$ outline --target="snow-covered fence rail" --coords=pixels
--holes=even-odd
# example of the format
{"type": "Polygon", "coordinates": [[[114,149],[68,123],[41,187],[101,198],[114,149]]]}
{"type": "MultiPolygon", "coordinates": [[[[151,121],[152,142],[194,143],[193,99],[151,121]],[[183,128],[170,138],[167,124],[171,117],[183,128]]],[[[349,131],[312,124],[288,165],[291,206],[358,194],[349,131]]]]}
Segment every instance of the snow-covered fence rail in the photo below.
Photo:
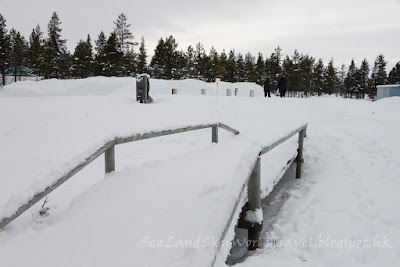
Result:
{"type": "Polygon", "coordinates": [[[115,170],[115,145],[116,145],[163,136],[208,128],[212,129],[212,143],[218,143],[218,127],[231,132],[236,135],[240,132],[222,123],[213,123],[211,124],[206,124],[190,126],[166,130],[149,132],[147,133],[135,134],[125,137],[116,137],[115,139],[111,140],[98,149],[66,174],[59,178],[52,184],[48,186],[40,192],[35,195],[25,204],[21,206],[10,216],[2,218],[0,222],[0,229],[4,228],[8,224],[14,220],[27,210],[62,184],[97,158],[104,153],[105,155],[105,172],[108,173],[115,170]]]}
{"type": "MultiPolygon", "coordinates": [[[[296,161],[297,164],[296,169],[296,178],[301,178],[301,174],[303,159],[303,141],[306,134],[308,124],[306,124],[294,130],[285,136],[273,143],[267,146],[262,148],[256,158],[255,158],[247,178],[243,184],[241,191],[232,211],[231,215],[222,233],[219,244],[224,244],[225,239],[230,228],[238,213],[238,208],[244,204],[246,195],[245,192],[247,188],[248,203],[246,211],[252,213],[252,216],[243,215],[239,223],[238,227],[248,229],[248,250],[254,250],[259,247],[260,235],[262,228],[262,215],[260,187],[261,183],[261,156],[265,154],[292,137],[298,134],[298,146],[297,155],[288,162],[289,166],[292,162],[296,161]],[[251,221],[247,221],[248,217],[252,217],[251,221]]],[[[213,260],[212,267],[215,264],[218,257],[221,246],[219,246],[213,260]]]]}

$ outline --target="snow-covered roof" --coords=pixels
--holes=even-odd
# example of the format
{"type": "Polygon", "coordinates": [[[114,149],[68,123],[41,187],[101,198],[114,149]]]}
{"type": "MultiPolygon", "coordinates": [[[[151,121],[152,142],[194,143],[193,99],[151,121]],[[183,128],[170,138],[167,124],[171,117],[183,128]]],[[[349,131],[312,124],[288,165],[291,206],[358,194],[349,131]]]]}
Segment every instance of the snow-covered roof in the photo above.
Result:
{"type": "Polygon", "coordinates": [[[400,87],[400,84],[390,84],[386,85],[378,85],[377,88],[387,88],[400,87]]]}

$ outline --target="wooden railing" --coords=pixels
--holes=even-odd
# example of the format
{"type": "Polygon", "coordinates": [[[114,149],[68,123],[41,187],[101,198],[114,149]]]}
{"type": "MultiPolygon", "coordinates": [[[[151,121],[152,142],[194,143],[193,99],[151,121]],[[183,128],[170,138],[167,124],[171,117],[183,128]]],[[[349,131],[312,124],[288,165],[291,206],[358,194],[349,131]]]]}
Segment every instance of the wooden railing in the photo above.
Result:
{"type": "MultiPolygon", "coordinates": [[[[261,156],[265,154],[284,142],[299,133],[298,140],[298,146],[297,155],[287,163],[290,164],[295,161],[297,162],[296,171],[296,178],[301,178],[301,174],[303,159],[303,142],[305,135],[306,137],[307,123],[273,143],[261,149],[259,153],[256,157],[253,162],[248,176],[243,184],[241,191],[233,209],[230,217],[219,240],[220,245],[217,250],[211,266],[215,264],[221,248],[224,243],[227,234],[238,212],[239,207],[244,204],[246,195],[245,192],[247,188],[247,194],[248,200],[246,209],[249,211],[255,211],[261,209],[261,164],[261,156]]],[[[259,247],[260,235],[262,228],[262,221],[256,222],[247,222],[244,220],[238,221],[238,227],[248,229],[248,250],[254,250],[259,247]]],[[[246,218],[244,214],[243,218],[246,218]]]]}
{"type": "Polygon", "coordinates": [[[59,178],[53,183],[35,195],[25,204],[19,207],[11,216],[2,218],[0,222],[0,230],[10,223],[35,204],[50,193],[97,158],[104,153],[105,155],[105,172],[108,173],[115,170],[115,145],[147,139],[163,136],[208,128],[212,128],[212,143],[218,143],[218,127],[231,132],[236,135],[240,132],[222,123],[213,123],[211,124],[206,124],[184,127],[168,130],[156,131],[139,134],[135,134],[125,137],[118,137],[108,142],[93,153],[82,162],[71,170],[66,174],[59,178]]]}

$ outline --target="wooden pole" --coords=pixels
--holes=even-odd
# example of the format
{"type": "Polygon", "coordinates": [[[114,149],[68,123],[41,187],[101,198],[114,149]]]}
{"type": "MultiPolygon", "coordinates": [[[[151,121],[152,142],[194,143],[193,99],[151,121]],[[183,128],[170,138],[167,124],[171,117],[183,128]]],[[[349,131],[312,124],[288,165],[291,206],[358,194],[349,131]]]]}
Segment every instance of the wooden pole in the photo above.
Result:
{"type": "MultiPolygon", "coordinates": [[[[248,207],[250,211],[254,211],[260,209],[261,209],[260,177],[261,173],[261,159],[262,158],[258,157],[257,161],[252,173],[248,182],[248,207]]],[[[260,224],[254,223],[248,230],[248,250],[254,250],[260,247],[260,238],[261,228],[260,224]]],[[[262,222],[261,223],[262,226],[262,222]]]]}
{"type": "Polygon", "coordinates": [[[298,153],[296,161],[297,162],[296,171],[296,178],[301,178],[302,165],[303,159],[303,145],[305,133],[306,129],[304,129],[299,132],[298,145],[299,143],[298,152],[298,153]]]}
{"type": "Polygon", "coordinates": [[[212,143],[218,143],[218,125],[214,126],[212,128],[212,143]]]}
{"type": "Polygon", "coordinates": [[[108,173],[115,171],[115,146],[113,146],[108,149],[108,150],[105,151],[105,172],[108,173]]]}

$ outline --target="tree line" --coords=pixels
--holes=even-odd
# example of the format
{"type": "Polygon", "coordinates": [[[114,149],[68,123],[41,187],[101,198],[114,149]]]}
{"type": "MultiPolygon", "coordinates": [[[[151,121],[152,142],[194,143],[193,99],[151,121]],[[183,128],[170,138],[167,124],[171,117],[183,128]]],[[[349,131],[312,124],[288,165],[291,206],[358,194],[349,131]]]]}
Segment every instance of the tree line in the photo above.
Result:
{"type": "Polygon", "coordinates": [[[73,53],[70,53],[66,47],[66,40],[62,38],[61,22],[56,12],[54,12],[47,26],[47,39],[38,24],[32,31],[27,41],[16,29],[7,30],[5,18],[0,14],[0,71],[5,85],[4,75],[11,72],[16,75],[22,65],[32,69],[35,74],[47,78],[57,78],[61,79],[76,78],[84,78],[92,76],[132,76],[138,73],[149,73],[153,78],[164,79],[182,79],[191,78],[211,82],[217,77],[229,82],[254,82],[261,85],[266,78],[270,78],[272,89],[276,88],[278,78],[281,74],[286,78],[289,91],[312,95],[331,94],[341,95],[345,97],[363,98],[367,95],[373,99],[376,94],[376,86],[380,84],[400,83],[400,60],[387,75],[386,67],[387,63],[383,55],[378,55],[371,67],[365,58],[358,68],[353,59],[348,67],[343,64],[339,69],[334,67],[333,59],[329,61],[327,65],[321,60],[295,50],[292,55],[283,56],[279,46],[266,58],[260,51],[256,57],[250,53],[242,54],[232,49],[228,52],[224,50],[219,54],[213,46],[207,54],[202,44],[198,43],[194,46],[188,46],[186,50],[178,49],[178,44],[173,36],[159,39],[154,54],[149,64],[147,62],[147,51],[144,38],[138,43],[130,30],[125,14],[120,14],[114,22],[114,29],[108,36],[101,31],[93,45],[90,35],[78,42],[73,53]],[[138,52],[134,50],[139,45],[138,52]]]}

